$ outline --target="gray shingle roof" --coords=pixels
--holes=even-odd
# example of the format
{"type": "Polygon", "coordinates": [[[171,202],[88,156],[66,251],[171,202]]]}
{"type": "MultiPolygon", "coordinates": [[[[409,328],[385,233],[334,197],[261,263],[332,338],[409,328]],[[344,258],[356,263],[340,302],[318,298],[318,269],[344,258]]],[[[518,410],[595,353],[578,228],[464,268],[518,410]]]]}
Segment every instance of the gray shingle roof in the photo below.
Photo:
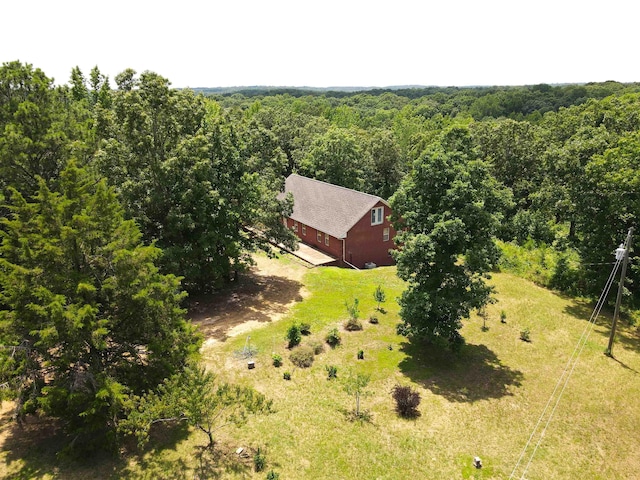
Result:
{"type": "Polygon", "coordinates": [[[290,218],[301,223],[331,235],[337,238],[345,238],[348,232],[364,215],[368,215],[370,211],[378,202],[387,203],[379,197],[354,190],[301,176],[293,173],[285,181],[285,192],[291,192],[294,199],[294,209],[290,218]]]}

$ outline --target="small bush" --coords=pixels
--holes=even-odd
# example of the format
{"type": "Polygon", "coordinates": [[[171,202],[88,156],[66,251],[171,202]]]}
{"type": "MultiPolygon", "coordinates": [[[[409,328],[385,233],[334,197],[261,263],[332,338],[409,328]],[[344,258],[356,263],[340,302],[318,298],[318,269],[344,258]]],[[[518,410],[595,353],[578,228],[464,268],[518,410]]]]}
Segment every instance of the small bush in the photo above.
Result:
{"type": "Polygon", "coordinates": [[[356,318],[351,318],[345,323],[344,328],[348,331],[355,331],[362,330],[363,328],[362,323],[356,318]]]}
{"type": "Polygon", "coordinates": [[[324,352],[324,346],[321,342],[316,340],[309,343],[309,345],[315,355],[318,355],[324,352]]]}
{"type": "Polygon", "coordinates": [[[308,323],[301,323],[299,327],[300,331],[301,334],[307,336],[311,334],[311,325],[308,323]]]}
{"type": "Polygon", "coordinates": [[[281,355],[273,353],[272,356],[273,366],[275,367],[279,367],[283,364],[283,360],[281,355]]]}
{"type": "Polygon", "coordinates": [[[396,403],[396,410],[399,415],[406,418],[414,418],[420,415],[420,413],[417,408],[421,401],[420,394],[409,386],[395,385],[392,391],[392,396],[396,403]]]}
{"type": "Polygon", "coordinates": [[[369,319],[369,323],[374,324],[378,324],[379,322],[378,317],[374,315],[371,315],[369,319]]]}
{"type": "Polygon", "coordinates": [[[531,342],[530,334],[530,330],[527,328],[520,332],[520,339],[523,341],[527,342],[531,342]]]}
{"type": "Polygon", "coordinates": [[[261,453],[261,449],[258,447],[253,459],[254,467],[255,472],[259,472],[263,471],[266,465],[266,459],[265,454],[261,453]]]}
{"type": "Polygon", "coordinates": [[[266,480],[279,480],[280,476],[279,473],[276,472],[272,470],[267,474],[266,480]]]}
{"type": "Polygon", "coordinates": [[[330,331],[329,332],[325,338],[326,343],[330,345],[333,349],[334,348],[341,343],[341,338],[337,328],[335,328],[330,331]]]}
{"type": "Polygon", "coordinates": [[[314,359],[314,352],[312,348],[308,346],[301,346],[293,351],[290,356],[290,359],[293,364],[301,368],[306,368],[310,367],[313,363],[314,359]]]}
{"type": "Polygon", "coordinates": [[[501,323],[506,323],[507,314],[506,313],[503,309],[500,314],[500,319],[501,323]]]}
{"type": "Polygon", "coordinates": [[[301,340],[301,334],[300,327],[296,324],[292,324],[288,329],[285,337],[288,341],[288,348],[292,348],[299,344],[301,340]]]}
{"type": "Polygon", "coordinates": [[[363,350],[359,350],[357,354],[357,359],[362,360],[364,359],[364,352],[363,350]]]}
{"type": "Polygon", "coordinates": [[[291,373],[287,371],[283,373],[283,379],[286,380],[291,380],[291,373]]]}
{"type": "Polygon", "coordinates": [[[326,366],[325,367],[325,371],[326,369],[328,379],[332,379],[337,378],[337,367],[332,365],[328,365],[326,366]]]}

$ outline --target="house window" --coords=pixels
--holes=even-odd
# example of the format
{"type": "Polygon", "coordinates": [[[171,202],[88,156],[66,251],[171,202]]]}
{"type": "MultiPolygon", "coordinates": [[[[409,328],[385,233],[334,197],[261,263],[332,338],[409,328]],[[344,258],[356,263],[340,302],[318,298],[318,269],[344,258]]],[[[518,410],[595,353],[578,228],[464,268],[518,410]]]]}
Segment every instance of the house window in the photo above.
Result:
{"type": "Polygon", "coordinates": [[[302,235],[305,236],[306,236],[306,225],[303,224],[301,228],[302,232],[302,235]]]}
{"type": "Polygon", "coordinates": [[[322,243],[322,232],[318,231],[317,232],[317,241],[320,243],[322,243]]]}
{"type": "Polygon", "coordinates": [[[325,233],[325,245],[328,246],[329,246],[329,235],[325,233]]]}
{"type": "Polygon", "coordinates": [[[389,241],[389,235],[390,237],[389,229],[388,227],[383,229],[383,241],[389,241]]]}
{"type": "Polygon", "coordinates": [[[293,226],[294,231],[297,233],[298,231],[298,222],[296,221],[294,221],[293,226]]]}
{"type": "Polygon", "coordinates": [[[371,225],[378,225],[383,223],[383,221],[384,207],[376,207],[371,210],[371,225]]]}

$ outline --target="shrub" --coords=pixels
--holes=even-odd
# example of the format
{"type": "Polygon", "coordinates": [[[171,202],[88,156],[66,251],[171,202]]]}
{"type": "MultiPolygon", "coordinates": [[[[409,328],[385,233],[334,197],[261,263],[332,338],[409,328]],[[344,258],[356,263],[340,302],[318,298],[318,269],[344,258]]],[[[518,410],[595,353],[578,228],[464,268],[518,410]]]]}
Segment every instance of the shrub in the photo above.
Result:
{"type": "Polygon", "coordinates": [[[313,364],[314,358],[314,352],[312,348],[308,346],[301,346],[293,351],[290,356],[290,359],[293,364],[301,368],[305,368],[309,367],[313,364]]]}
{"type": "Polygon", "coordinates": [[[369,323],[374,324],[378,324],[379,322],[378,317],[374,315],[371,315],[369,319],[369,323]]]}
{"type": "Polygon", "coordinates": [[[288,341],[288,348],[292,348],[299,344],[301,340],[301,334],[300,327],[296,324],[292,324],[288,329],[285,337],[288,341]]]}
{"type": "Polygon", "coordinates": [[[279,367],[283,364],[283,360],[281,355],[273,353],[272,356],[273,366],[275,367],[279,367]]]}
{"type": "Polygon", "coordinates": [[[420,413],[417,408],[421,401],[420,394],[409,386],[395,385],[392,391],[392,396],[396,403],[396,410],[399,415],[406,418],[414,418],[420,415],[420,413]]]}
{"type": "Polygon", "coordinates": [[[500,314],[500,319],[501,323],[506,323],[507,314],[506,313],[503,309],[500,314]]]}
{"type": "Polygon", "coordinates": [[[283,373],[283,379],[286,380],[291,380],[291,373],[287,371],[283,373]]]}
{"type": "Polygon", "coordinates": [[[309,345],[313,351],[314,355],[318,355],[324,352],[324,346],[321,342],[316,340],[309,343],[309,345]]]}
{"type": "Polygon", "coordinates": [[[520,339],[523,341],[527,342],[531,342],[530,334],[530,330],[527,328],[520,332],[520,339]]]}
{"type": "Polygon", "coordinates": [[[341,338],[337,328],[333,328],[333,329],[329,331],[329,332],[325,338],[326,343],[327,343],[333,348],[334,348],[341,343],[341,338]]]}
{"type": "Polygon", "coordinates": [[[278,473],[272,470],[267,474],[266,480],[279,480],[280,477],[278,473]]]}
{"type": "Polygon", "coordinates": [[[356,318],[351,318],[345,323],[344,328],[349,331],[353,331],[362,330],[363,328],[362,323],[356,318]]]}
{"type": "Polygon", "coordinates": [[[362,360],[364,359],[364,351],[360,349],[357,354],[357,359],[362,360]]]}
{"type": "Polygon", "coordinates": [[[311,334],[311,327],[309,323],[301,323],[299,328],[301,334],[306,336],[311,334]]]}
{"type": "Polygon", "coordinates": [[[337,367],[332,365],[328,365],[324,367],[327,372],[327,375],[328,379],[332,379],[337,378],[337,367]]]}
{"type": "Polygon", "coordinates": [[[255,472],[259,472],[263,471],[265,466],[266,466],[266,458],[264,454],[260,452],[262,451],[261,450],[259,446],[253,458],[254,468],[255,472]]]}

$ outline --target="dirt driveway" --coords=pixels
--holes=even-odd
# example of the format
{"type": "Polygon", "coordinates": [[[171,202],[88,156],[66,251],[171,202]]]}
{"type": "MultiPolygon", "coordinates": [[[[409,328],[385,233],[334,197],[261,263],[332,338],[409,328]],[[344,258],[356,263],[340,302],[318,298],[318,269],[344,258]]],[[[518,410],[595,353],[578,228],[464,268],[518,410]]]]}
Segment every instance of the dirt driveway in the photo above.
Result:
{"type": "Polygon", "coordinates": [[[188,316],[205,336],[205,345],[222,341],[283,317],[295,303],[305,298],[308,294],[301,281],[308,268],[294,260],[285,264],[261,255],[253,258],[257,264],[239,277],[238,283],[230,288],[216,294],[192,299],[189,308],[188,316]]]}

